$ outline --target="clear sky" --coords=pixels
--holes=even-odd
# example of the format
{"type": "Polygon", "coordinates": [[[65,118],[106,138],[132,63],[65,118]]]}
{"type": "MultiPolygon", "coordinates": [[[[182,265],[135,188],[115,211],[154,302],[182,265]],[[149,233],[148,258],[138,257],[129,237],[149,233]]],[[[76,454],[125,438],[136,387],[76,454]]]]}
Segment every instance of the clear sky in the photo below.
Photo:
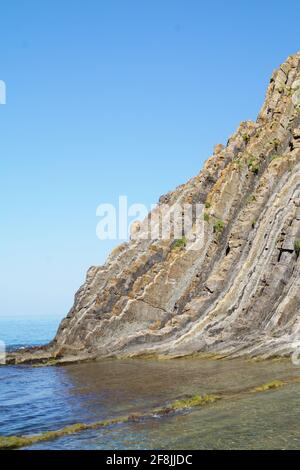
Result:
{"type": "Polygon", "coordinates": [[[0,106],[0,174],[1,226],[0,315],[42,315],[64,316],[71,306],[74,294],[84,279],[88,266],[103,263],[113,243],[100,241],[96,236],[96,207],[103,202],[117,202],[119,195],[128,195],[130,202],[155,203],[159,196],[198,173],[216,143],[226,142],[241,120],[255,119],[263,100],[267,84],[274,68],[300,48],[299,37],[300,2],[293,0],[288,2],[270,1],[128,0],[12,0],[1,3],[0,52],[0,79],[7,83],[7,104],[0,106]]]}

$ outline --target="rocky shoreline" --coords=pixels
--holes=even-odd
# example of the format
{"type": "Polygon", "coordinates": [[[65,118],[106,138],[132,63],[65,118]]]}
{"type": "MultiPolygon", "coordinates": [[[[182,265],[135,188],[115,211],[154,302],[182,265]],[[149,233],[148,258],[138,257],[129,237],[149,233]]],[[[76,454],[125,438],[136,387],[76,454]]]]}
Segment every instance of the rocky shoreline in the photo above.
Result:
{"type": "Polygon", "coordinates": [[[54,340],[46,347],[7,354],[7,364],[60,364],[93,360],[105,357],[143,357],[170,358],[200,354],[224,357],[254,357],[269,358],[289,355],[300,347],[299,313],[300,309],[300,75],[300,53],[293,55],[272,75],[265,102],[256,122],[244,121],[225,146],[218,145],[200,173],[189,181],[161,198],[159,206],[166,203],[170,208],[177,204],[204,204],[204,238],[202,248],[191,250],[187,241],[146,240],[142,237],[150,218],[144,221],[134,239],[117,247],[111,254],[104,266],[90,268],[85,282],[76,295],[73,307],[61,324],[54,340]]]}

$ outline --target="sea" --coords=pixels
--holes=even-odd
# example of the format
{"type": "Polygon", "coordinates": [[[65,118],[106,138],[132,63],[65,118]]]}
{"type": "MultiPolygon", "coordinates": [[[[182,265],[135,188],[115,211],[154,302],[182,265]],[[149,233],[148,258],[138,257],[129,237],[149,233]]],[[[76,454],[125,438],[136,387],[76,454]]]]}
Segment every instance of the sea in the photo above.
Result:
{"type": "MultiPolygon", "coordinates": [[[[193,358],[162,361],[134,359],[126,360],[108,359],[97,362],[60,367],[0,366],[0,436],[28,435],[59,429],[67,425],[82,422],[87,423],[125,415],[135,412],[146,412],[186,395],[236,392],[236,398],[217,402],[212,405],[163,417],[154,416],[140,421],[114,425],[102,429],[86,431],[30,446],[25,449],[53,449],[57,450],[76,449],[86,450],[91,449],[119,450],[136,449],[158,450],[231,449],[300,449],[300,384],[292,383],[284,387],[265,392],[239,396],[238,391],[244,388],[257,386],[275,379],[300,375],[300,369],[289,361],[253,362],[238,360],[224,360],[220,361],[193,358]]],[[[40,318],[10,317],[0,316],[0,341],[5,342],[8,349],[44,344],[52,339],[60,321],[59,317],[40,318]]]]}

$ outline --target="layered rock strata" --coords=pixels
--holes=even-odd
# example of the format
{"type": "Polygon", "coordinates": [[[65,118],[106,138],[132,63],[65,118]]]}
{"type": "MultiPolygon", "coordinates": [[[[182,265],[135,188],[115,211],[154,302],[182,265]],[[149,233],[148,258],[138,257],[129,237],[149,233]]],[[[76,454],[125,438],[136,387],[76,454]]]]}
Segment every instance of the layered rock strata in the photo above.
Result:
{"type": "Polygon", "coordinates": [[[264,104],[256,122],[242,122],[225,147],[218,145],[200,173],[182,186],[160,198],[160,205],[200,203],[205,204],[203,244],[197,249],[189,249],[189,242],[175,243],[171,240],[143,240],[143,223],[133,240],[118,247],[112,252],[104,266],[89,268],[85,282],[76,295],[73,307],[61,324],[54,340],[45,348],[9,356],[10,362],[56,358],[60,360],[95,358],[110,356],[126,357],[147,356],[176,357],[199,353],[206,355],[215,354],[219,356],[258,356],[269,357],[289,354],[300,346],[300,91],[300,53],[290,57],[272,76],[264,104]]]}

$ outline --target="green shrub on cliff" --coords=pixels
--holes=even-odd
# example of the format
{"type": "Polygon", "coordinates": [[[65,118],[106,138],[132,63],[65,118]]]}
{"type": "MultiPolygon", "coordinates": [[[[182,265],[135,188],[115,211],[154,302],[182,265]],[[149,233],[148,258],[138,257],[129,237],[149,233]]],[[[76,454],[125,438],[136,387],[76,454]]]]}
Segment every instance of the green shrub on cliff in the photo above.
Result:
{"type": "Polygon", "coordinates": [[[221,220],[217,220],[214,225],[213,228],[214,228],[214,232],[218,234],[222,233],[225,227],[225,225],[223,221],[221,220]]]}
{"type": "Polygon", "coordinates": [[[258,174],[259,170],[259,163],[256,158],[257,157],[251,156],[247,162],[248,167],[254,174],[258,174]]]}
{"type": "Polygon", "coordinates": [[[175,240],[172,246],[172,249],[185,248],[187,244],[187,240],[185,236],[184,236],[180,239],[175,240]]]}
{"type": "Polygon", "coordinates": [[[247,144],[250,140],[250,136],[247,134],[243,134],[242,137],[243,141],[247,144]]]}

